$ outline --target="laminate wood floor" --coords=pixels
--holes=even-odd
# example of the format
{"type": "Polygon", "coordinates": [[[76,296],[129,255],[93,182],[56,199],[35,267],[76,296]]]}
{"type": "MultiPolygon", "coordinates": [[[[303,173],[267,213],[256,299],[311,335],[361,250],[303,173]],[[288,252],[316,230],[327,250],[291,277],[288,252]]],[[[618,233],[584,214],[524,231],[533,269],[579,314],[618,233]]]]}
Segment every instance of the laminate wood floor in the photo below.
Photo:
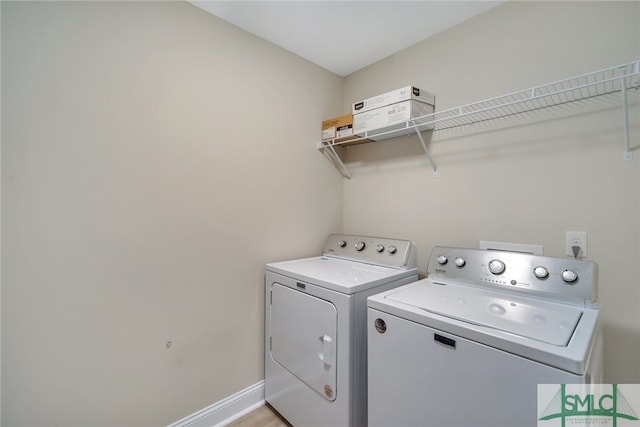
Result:
{"type": "Polygon", "coordinates": [[[227,427],[293,427],[285,420],[270,407],[265,405],[249,413],[227,425],[227,427]]]}

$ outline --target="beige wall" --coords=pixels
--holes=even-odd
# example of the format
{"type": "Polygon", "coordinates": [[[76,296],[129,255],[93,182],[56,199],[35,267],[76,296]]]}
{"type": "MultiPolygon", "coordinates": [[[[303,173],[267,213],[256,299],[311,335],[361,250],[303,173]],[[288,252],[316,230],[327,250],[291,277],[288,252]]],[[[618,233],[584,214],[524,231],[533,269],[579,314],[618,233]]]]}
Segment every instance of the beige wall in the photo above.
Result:
{"type": "Polygon", "coordinates": [[[321,120],[339,113],[343,79],[234,27],[185,2],[2,2],[2,260],[2,426],[164,426],[263,380],[263,263],[318,253],[328,233],[341,230],[341,178],[316,148],[321,120]]]}
{"type": "MultiPolygon", "coordinates": [[[[588,231],[589,258],[599,264],[600,294],[605,336],[605,382],[640,383],[640,198],[640,93],[630,93],[631,142],[635,149],[633,161],[623,161],[623,128],[619,97],[561,107],[551,112],[540,112],[465,129],[437,132],[431,136],[432,156],[439,169],[435,179],[416,136],[350,148],[345,156],[354,179],[344,181],[344,228],[346,232],[400,236],[417,240],[421,271],[434,244],[477,247],[479,240],[541,244],[549,256],[564,256],[564,235],[566,230],[588,231]]],[[[412,83],[436,94],[437,111],[640,59],[640,2],[510,2],[351,75],[346,78],[344,110],[351,102],[412,83]]]]}

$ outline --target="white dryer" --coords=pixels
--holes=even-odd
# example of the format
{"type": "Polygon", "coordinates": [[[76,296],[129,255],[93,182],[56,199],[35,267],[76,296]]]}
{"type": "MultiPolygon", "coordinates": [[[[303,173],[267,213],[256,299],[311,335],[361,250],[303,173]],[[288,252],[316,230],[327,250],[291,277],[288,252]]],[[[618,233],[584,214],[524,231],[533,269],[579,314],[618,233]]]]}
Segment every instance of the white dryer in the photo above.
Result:
{"type": "Polygon", "coordinates": [[[494,427],[537,426],[537,384],[598,383],[602,380],[602,336],[596,303],[597,269],[594,263],[582,260],[536,256],[522,253],[441,247],[435,247],[431,256],[426,279],[370,297],[368,301],[368,418],[370,426],[494,427]]]}
{"type": "Polygon", "coordinates": [[[293,425],[302,427],[325,426],[339,427],[367,425],[366,392],[366,362],[366,300],[370,295],[417,281],[417,258],[415,245],[411,241],[337,234],[328,236],[322,256],[267,264],[266,268],[265,349],[265,400],[293,425]]]}

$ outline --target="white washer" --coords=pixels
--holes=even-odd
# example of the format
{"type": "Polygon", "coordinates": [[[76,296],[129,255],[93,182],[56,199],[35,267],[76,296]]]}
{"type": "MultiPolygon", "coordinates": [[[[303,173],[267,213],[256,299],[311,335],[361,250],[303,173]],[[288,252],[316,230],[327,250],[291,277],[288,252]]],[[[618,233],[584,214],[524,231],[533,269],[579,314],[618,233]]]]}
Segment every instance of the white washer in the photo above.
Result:
{"type": "Polygon", "coordinates": [[[267,264],[266,268],[265,349],[265,400],[294,426],[366,426],[366,373],[366,309],[366,297],[417,280],[417,258],[415,245],[410,241],[404,240],[333,234],[328,237],[322,256],[267,264]]]}
{"type": "Polygon", "coordinates": [[[426,279],[370,297],[368,303],[368,426],[496,427],[537,426],[537,384],[598,383],[602,380],[602,336],[596,303],[597,267],[592,261],[537,256],[521,253],[442,247],[435,247],[432,253],[426,279]]]}

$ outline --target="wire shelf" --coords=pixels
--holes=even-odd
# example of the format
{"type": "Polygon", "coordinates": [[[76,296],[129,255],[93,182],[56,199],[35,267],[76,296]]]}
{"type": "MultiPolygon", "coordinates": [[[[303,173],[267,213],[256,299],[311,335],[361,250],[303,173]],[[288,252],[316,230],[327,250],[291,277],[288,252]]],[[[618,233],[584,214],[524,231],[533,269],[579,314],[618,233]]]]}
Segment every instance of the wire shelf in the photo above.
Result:
{"type": "Polygon", "coordinates": [[[547,108],[609,94],[621,92],[623,85],[627,89],[638,89],[639,81],[633,79],[640,76],[640,61],[593,72],[493,98],[458,107],[440,112],[434,113],[431,122],[435,131],[501,118],[547,108]]]}
{"type": "MultiPolygon", "coordinates": [[[[331,155],[337,162],[345,175],[349,175],[333,146],[346,146],[361,142],[365,139],[376,141],[417,133],[428,156],[428,149],[422,138],[420,133],[424,131],[439,131],[498,119],[616,93],[622,93],[622,104],[625,117],[625,159],[631,159],[628,137],[627,118],[627,90],[640,90],[640,60],[588,73],[473,103],[441,111],[379,130],[366,132],[358,135],[359,139],[338,142],[334,140],[324,141],[317,147],[321,150],[330,149],[331,155]]],[[[434,175],[438,172],[434,166],[434,175]]]]}

